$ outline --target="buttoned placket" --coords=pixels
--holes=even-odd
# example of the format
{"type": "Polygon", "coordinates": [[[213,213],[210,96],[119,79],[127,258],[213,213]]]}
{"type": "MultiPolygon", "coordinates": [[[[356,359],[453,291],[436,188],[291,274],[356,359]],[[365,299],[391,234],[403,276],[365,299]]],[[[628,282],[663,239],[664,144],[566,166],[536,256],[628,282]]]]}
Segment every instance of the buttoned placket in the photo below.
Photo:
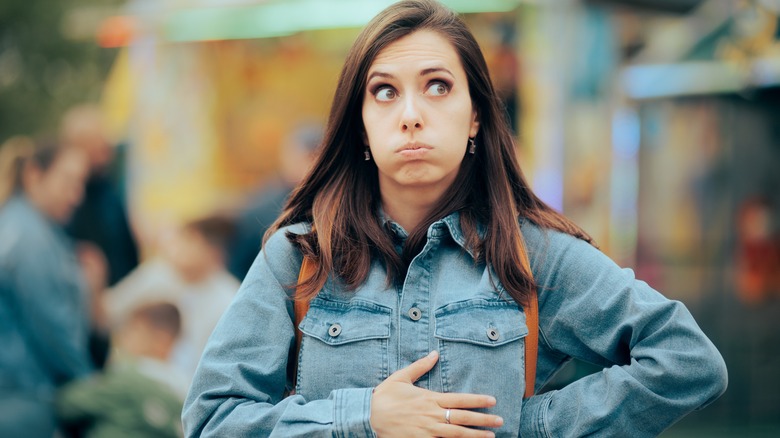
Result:
{"type": "MultiPolygon", "coordinates": [[[[398,310],[398,341],[399,363],[402,367],[425,356],[431,351],[437,348],[433,335],[434,328],[433,311],[434,298],[431,294],[432,290],[431,280],[432,276],[432,262],[440,244],[442,235],[446,233],[443,222],[435,222],[428,230],[427,242],[419,254],[412,259],[403,286],[399,289],[398,310]]],[[[432,390],[431,375],[436,373],[427,373],[416,382],[417,386],[432,390]]]]}

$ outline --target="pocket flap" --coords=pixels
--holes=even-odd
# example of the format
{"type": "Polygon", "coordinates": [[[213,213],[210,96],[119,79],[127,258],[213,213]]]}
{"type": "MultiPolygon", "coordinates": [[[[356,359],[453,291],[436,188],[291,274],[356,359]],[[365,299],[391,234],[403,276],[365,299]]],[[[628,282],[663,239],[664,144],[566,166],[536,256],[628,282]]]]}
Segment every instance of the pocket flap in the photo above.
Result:
{"type": "Polygon", "coordinates": [[[448,304],[436,310],[435,315],[435,337],[443,340],[467,342],[484,346],[497,346],[505,344],[526,336],[528,332],[525,315],[514,302],[496,301],[490,301],[482,299],[475,299],[448,304]]]}
{"type": "Polygon", "coordinates": [[[361,300],[353,300],[345,302],[327,300],[318,297],[311,301],[309,310],[300,324],[300,330],[305,334],[331,345],[339,345],[369,339],[389,338],[392,309],[372,302],[361,300]]]}

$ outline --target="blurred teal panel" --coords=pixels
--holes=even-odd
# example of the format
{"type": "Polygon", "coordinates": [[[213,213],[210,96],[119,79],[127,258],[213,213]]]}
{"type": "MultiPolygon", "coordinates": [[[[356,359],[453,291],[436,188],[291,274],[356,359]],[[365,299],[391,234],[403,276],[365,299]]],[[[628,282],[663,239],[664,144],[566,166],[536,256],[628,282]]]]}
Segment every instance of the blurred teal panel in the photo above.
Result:
{"type": "MultiPolygon", "coordinates": [[[[163,21],[163,36],[166,40],[174,42],[262,38],[281,36],[303,31],[322,29],[359,27],[364,25],[374,16],[395,1],[389,0],[329,0],[289,0],[260,3],[256,5],[192,8],[173,11],[163,21]]],[[[520,4],[522,0],[449,0],[442,2],[456,11],[462,13],[497,12],[510,11],[520,4]]]]}

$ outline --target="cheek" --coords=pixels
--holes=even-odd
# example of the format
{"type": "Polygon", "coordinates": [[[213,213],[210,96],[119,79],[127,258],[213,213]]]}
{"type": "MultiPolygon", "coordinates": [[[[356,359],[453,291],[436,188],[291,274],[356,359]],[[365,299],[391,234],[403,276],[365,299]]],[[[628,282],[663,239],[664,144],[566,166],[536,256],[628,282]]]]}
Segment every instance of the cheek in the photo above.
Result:
{"type": "Polygon", "coordinates": [[[453,101],[442,113],[446,113],[445,119],[449,119],[450,123],[458,125],[457,132],[463,131],[468,133],[471,127],[473,120],[473,114],[470,100],[466,99],[458,99],[457,101],[453,101]]]}
{"type": "Polygon", "coordinates": [[[62,179],[55,175],[51,174],[42,180],[41,186],[49,202],[53,204],[62,204],[64,196],[66,192],[62,179]]]}
{"type": "Polygon", "coordinates": [[[54,189],[61,204],[70,205],[68,204],[78,203],[81,199],[80,193],[81,193],[78,183],[72,179],[68,178],[62,178],[54,189]]]}
{"type": "Polygon", "coordinates": [[[380,119],[376,115],[374,111],[364,109],[362,113],[362,117],[364,129],[369,141],[378,138],[378,133],[381,129],[380,123],[380,119]]]}

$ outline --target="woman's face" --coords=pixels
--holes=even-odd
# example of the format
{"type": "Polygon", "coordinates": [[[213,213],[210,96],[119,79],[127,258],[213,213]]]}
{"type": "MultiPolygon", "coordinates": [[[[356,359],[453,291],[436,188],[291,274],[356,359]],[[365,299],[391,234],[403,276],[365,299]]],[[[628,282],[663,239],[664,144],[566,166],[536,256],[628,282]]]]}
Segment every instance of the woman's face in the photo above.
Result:
{"type": "Polygon", "coordinates": [[[60,152],[48,169],[44,170],[32,165],[27,170],[25,190],[32,201],[39,209],[56,222],[63,223],[67,222],[75,209],[82,201],[85,183],[88,172],[88,160],[84,152],[72,148],[68,148],[60,152]]]}
{"type": "Polygon", "coordinates": [[[379,171],[379,182],[383,197],[390,196],[400,190],[412,189],[440,195],[453,183],[465,154],[469,137],[476,136],[479,125],[472,104],[466,75],[456,51],[449,41],[434,31],[420,30],[395,41],[380,52],[370,67],[363,101],[362,112],[366,140],[379,171]]]}
{"type": "Polygon", "coordinates": [[[197,283],[212,275],[224,263],[221,256],[221,252],[213,245],[209,243],[202,233],[185,225],[173,234],[170,239],[165,242],[164,253],[168,260],[183,280],[187,283],[197,283]]]}

